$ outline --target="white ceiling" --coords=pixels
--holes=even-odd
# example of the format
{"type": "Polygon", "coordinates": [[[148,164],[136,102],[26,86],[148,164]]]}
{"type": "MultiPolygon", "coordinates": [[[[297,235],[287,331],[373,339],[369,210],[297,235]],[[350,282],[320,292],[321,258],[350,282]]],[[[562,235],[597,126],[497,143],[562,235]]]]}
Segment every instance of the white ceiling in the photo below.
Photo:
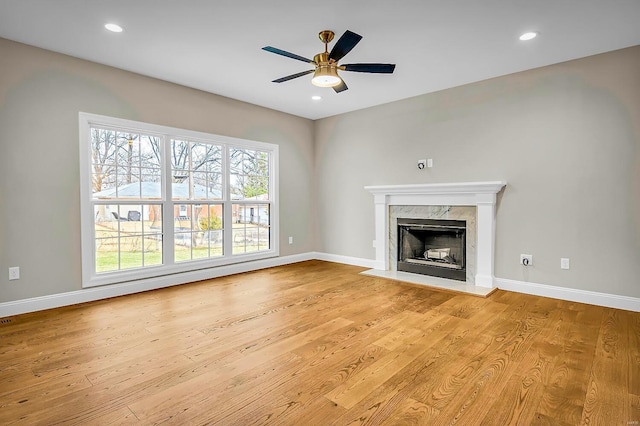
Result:
{"type": "Polygon", "coordinates": [[[109,0],[0,0],[0,37],[17,41],[142,74],[311,119],[317,119],[524,70],[640,44],[640,0],[356,0],[271,0],[109,0]],[[280,84],[270,83],[273,79],[310,69],[308,64],[261,50],[263,46],[269,45],[310,58],[324,49],[316,34],[323,29],[334,30],[337,39],[347,29],[364,36],[362,40],[340,63],[378,62],[398,64],[393,75],[341,72],[350,90],[337,94],[330,88],[317,88],[310,83],[311,75],[280,84]],[[122,34],[109,33],[102,25],[113,21],[126,28],[122,34]],[[540,36],[529,42],[518,41],[518,36],[525,31],[538,31],[540,36]],[[322,101],[311,101],[311,95],[322,95],[322,101]]]}

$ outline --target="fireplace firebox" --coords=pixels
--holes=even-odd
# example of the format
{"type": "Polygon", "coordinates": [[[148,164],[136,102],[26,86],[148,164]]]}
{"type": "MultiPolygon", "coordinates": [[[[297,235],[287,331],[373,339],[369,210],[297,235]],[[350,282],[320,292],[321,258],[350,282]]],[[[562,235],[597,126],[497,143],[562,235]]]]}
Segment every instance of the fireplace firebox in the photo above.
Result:
{"type": "Polygon", "coordinates": [[[398,218],[398,243],[397,270],[457,280],[466,282],[466,220],[412,219],[398,218]]]}

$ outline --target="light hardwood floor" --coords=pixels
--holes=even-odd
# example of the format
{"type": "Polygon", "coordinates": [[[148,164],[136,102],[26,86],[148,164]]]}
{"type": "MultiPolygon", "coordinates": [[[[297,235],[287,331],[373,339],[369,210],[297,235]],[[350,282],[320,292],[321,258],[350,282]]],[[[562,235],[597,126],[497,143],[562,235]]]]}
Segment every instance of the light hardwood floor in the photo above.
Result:
{"type": "Polygon", "coordinates": [[[382,424],[485,425],[637,425],[640,420],[640,314],[501,291],[484,298],[446,292],[357,274],[364,269],[317,260],[97,302],[13,317],[0,325],[0,424],[210,424],[233,425],[264,424],[319,425],[382,424]]]}

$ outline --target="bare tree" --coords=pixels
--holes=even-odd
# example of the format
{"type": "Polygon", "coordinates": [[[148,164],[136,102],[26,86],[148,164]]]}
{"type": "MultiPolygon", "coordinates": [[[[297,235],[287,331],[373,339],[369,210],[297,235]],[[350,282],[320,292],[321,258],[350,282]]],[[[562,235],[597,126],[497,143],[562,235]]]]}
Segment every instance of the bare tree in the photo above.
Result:
{"type": "Polygon", "coordinates": [[[230,153],[230,164],[232,177],[232,193],[239,198],[253,198],[264,194],[268,194],[269,188],[269,157],[266,152],[240,149],[232,149],[230,153]]]}
{"type": "Polygon", "coordinates": [[[172,168],[174,173],[172,177],[173,182],[181,183],[189,179],[189,172],[195,172],[199,171],[212,172],[219,174],[222,166],[221,157],[221,150],[220,146],[211,144],[195,143],[187,141],[177,140],[173,140],[171,146],[171,160],[172,168]]]}
{"type": "Polygon", "coordinates": [[[92,177],[92,187],[94,193],[102,191],[104,183],[108,183],[115,182],[116,170],[116,161],[117,149],[116,132],[112,131],[92,128],[91,131],[91,141],[92,147],[91,151],[93,172],[92,177]]]}

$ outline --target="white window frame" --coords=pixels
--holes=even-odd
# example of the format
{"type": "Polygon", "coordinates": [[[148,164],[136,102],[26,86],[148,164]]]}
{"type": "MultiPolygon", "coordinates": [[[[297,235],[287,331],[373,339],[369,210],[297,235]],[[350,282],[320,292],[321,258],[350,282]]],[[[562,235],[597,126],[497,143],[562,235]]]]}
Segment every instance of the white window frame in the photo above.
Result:
{"type": "MultiPolygon", "coordinates": [[[[278,145],[141,122],[87,113],[79,112],[79,123],[81,242],[82,284],[83,288],[99,286],[198,270],[275,257],[279,256],[279,241],[278,162],[279,154],[278,145]],[[163,264],[138,268],[96,273],[94,207],[91,179],[91,126],[108,128],[157,136],[163,138],[162,179],[162,200],[140,200],[137,204],[162,204],[163,264]],[[169,153],[171,139],[188,140],[194,142],[210,143],[222,146],[223,172],[223,193],[222,200],[209,200],[201,202],[223,203],[224,256],[180,262],[174,262],[174,221],[166,218],[173,218],[173,205],[177,202],[172,199],[171,188],[171,164],[169,153]],[[232,200],[230,195],[229,176],[229,148],[265,151],[270,154],[269,169],[269,201],[239,200],[232,200]],[[232,205],[237,203],[256,204],[269,204],[270,228],[270,249],[257,252],[232,254],[232,226],[231,211],[232,205]]],[[[114,204],[126,204],[114,199],[114,204]]],[[[195,203],[190,201],[184,204],[195,203]]]]}

